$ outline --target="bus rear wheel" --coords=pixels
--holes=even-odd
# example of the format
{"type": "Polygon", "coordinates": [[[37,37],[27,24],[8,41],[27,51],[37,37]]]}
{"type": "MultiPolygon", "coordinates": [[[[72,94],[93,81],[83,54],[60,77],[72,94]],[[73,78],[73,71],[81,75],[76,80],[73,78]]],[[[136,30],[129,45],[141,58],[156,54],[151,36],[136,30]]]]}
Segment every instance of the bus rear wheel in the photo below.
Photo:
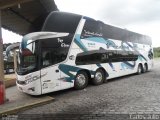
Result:
{"type": "Polygon", "coordinates": [[[142,73],[143,69],[141,64],[139,64],[137,69],[137,73],[138,75],[142,73]]]}
{"type": "Polygon", "coordinates": [[[94,78],[92,81],[94,85],[99,85],[103,83],[105,79],[105,75],[103,70],[102,69],[98,69],[95,73],[94,78]]]}
{"type": "Polygon", "coordinates": [[[83,89],[88,85],[88,79],[89,79],[88,75],[85,71],[82,71],[78,72],[75,78],[74,84],[74,88],[78,90],[83,89]]]}
{"type": "Polygon", "coordinates": [[[143,72],[147,72],[148,70],[148,65],[147,64],[148,63],[144,64],[143,72]]]}

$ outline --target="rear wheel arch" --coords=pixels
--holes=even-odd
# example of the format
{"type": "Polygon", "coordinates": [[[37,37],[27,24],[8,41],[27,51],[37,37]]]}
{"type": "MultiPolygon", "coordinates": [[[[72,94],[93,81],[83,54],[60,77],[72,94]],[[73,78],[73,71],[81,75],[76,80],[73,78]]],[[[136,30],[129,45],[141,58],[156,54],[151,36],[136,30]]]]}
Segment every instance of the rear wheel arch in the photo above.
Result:
{"type": "Polygon", "coordinates": [[[145,72],[149,71],[148,70],[148,63],[146,63],[144,64],[145,72]]]}
{"type": "Polygon", "coordinates": [[[84,73],[85,71],[88,76],[89,80],[91,79],[91,72],[90,71],[85,69],[80,69],[82,70],[77,71],[77,75],[78,73],[83,71],[84,73]]]}
{"type": "Polygon", "coordinates": [[[105,74],[105,77],[109,77],[109,75],[107,71],[102,67],[98,68],[101,69],[102,69],[105,74]]]}
{"type": "Polygon", "coordinates": [[[102,70],[104,74],[104,78],[105,76],[104,81],[105,82],[107,82],[107,78],[109,75],[107,71],[102,67],[100,67],[95,71],[100,70],[102,70]]]}

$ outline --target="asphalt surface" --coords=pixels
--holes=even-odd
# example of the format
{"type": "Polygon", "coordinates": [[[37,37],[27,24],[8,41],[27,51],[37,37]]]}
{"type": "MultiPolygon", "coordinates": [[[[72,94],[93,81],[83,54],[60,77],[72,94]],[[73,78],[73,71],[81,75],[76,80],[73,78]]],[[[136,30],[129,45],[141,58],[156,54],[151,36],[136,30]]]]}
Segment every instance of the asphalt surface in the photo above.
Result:
{"type": "MultiPolygon", "coordinates": [[[[51,103],[24,111],[20,112],[19,115],[23,115],[27,117],[27,115],[32,116],[39,114],[40,115],[47,115],[51,117],[53,114],[61,116],[61,118],[66,118],[70,116],[68,115],[76,116],[78,120],[79,119],[105,119],[106,115],[114,117],[113,119],[131,119],[135,117],[135,118],[138,116],[131,116],[131,114],[160,114],[160,58],[159,60],[155,60],[154,64],[154,68],[149,72],[139,75],[131,75],[110,80],[108,82],[98,86],[89,85],[86,89],[82,90],[76,90],[72,89],[55,92],[46,95],[52,96],[56,99],[51,103]]],[[[140,116],[143,117],[147,117],[145,116],[140,116]]]]}

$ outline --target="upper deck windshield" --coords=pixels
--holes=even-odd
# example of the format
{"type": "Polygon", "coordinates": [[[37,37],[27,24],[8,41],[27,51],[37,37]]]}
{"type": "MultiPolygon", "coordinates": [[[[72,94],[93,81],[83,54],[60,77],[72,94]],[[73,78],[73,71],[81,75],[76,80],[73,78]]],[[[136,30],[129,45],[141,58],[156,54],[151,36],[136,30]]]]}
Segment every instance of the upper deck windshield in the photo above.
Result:
{"type": "Polygon", "coordinates": [[[73,34],[75,33],[79,23],[82,17],[81,15],[71,14],[72,13],[58,12],[54,12],[50,13],[45,21],[44,25],[43,26],[42,31],[55,32],[60,32],[73,34]]]}

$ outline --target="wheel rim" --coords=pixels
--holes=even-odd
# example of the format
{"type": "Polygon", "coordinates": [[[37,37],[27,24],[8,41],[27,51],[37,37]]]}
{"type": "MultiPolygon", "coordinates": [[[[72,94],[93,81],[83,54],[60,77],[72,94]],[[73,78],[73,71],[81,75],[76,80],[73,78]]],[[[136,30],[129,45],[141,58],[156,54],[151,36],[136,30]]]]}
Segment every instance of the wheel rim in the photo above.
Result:
{"type": "Polygon", "coordinates": [[[144,71],[143,72],[147,71],[146,70],[146,67],[144,65],[144,71]]]}
{"type": "Polygon", "coordinates": [[[76,79],[77,83],[79,86],[83,86],[85,84],[86,80],[85,76],[83,74],[79,74],[76,79]]]}
{"type": "Polygon", "coordinates": [[[101,72],[96,72],[95,76],[95,80],[96,78],[97,82],[101,82],[103,78],[103,74],[102,76],[101,72]]]}
{"type": "Polygon", "coordinates": [[[146,73],[147,69],[147,66],[145,64],[144,66],[144,70],[146,73]]]}
{"type": "Polygon", "coordinates": [[[141,66],[139,66],[138,69],[138,73],[141,73],[141,66]]]}

